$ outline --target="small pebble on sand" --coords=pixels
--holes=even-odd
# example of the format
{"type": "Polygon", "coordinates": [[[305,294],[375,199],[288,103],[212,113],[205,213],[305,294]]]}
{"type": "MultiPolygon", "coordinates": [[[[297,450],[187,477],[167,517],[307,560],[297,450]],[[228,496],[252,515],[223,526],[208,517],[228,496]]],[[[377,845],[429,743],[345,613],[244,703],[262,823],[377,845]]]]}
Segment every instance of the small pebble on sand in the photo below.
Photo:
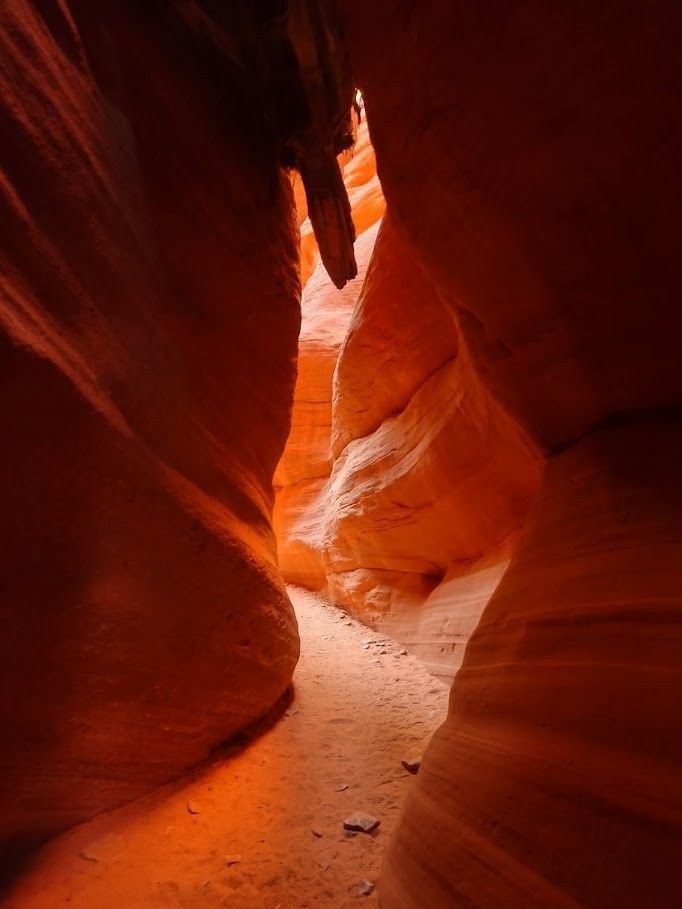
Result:
{"type": "Polygon", "coordinates": [[[343,825],[346,830],[370,833],[379,827],[380,820],[372,816],[354,813],[344,821],[343,825]]]}

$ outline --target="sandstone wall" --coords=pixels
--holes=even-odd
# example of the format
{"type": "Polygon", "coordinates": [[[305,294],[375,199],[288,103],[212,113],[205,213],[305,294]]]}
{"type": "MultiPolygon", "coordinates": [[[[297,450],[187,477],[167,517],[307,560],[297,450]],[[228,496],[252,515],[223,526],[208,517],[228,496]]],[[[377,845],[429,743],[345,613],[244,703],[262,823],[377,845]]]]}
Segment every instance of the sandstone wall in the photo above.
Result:
{"type": "Polygon", "coordinates": [[[327,484],[331,469],[332,383],[335,366],[370,258],[378,228],[378,222],[360,234],[355,245],[358,275],[339,292],[319,260],[303,291],[301,304],[302,322],[299,340],[298,370],[294,396],[291,429],[284,453],[275,473],[276,500],[273,519],[281,571],[288,582],[316,590],[326,588],[326,574],[324,560],[327,484]]]}
{"type": "MultiPolygon", "coordinates": [[[[457,325],[434,284],[387,217],[360,235],[357,245],[360,276],[339,294],[319,265],[304,289],[298,377],[290,438],[278,469],[275,520],[281,569],[287,581],[318,590],[325,589],[333,601],[378,630],[396,637],[422,658],[434,674],[450,679],[459,667],[467,641],[503,571],[538,481],[540,459],[535,447],[482,386],[458,340],[457,325]]],[[[377,178],[366,166],[366,196],[358,195],[353,212],[361,224],[377,178]]]]}
{"type": "Polygon", "coordinates": [[[337,365],[334,379],[333,446],[336,455],[326,494],[325,525],[325,565],[331,598],[374,626],[402,640],[436,672],[450,678],[457,669],[469,633],[475,625],[472,583],[477,590],[478,615],[492,592],[508,556],[514,534],[518,530],[536,487],[540,463],[534,447],[484,389],[471,367],[466,349],[458,344],[458,332],[451,313],[408,246],[397,235],[389,215],[385,220],[337,365]],[[467,578],[468,592],[451,582],[467,578]],[[491,570],[481,571],[481,559],[491,570]]]}
{"type": "Polygon", "coordinates": [[[674,772],[682,746],[676,715],[680,682],[680,433],[682,313],[679,307],[679,189],[680,129],[674,100],[679,91],[679,6],[669,2],[585,4],[408,2],[364,4],[352,0],[345,6],[357,77],[366,99],[382,184],[396,228],[453,309],[463,343],[482,383],[551,458],[517,549],[472,638],[452,691],[450,715],[428,752],[389,852],[380,888],[383,904],[394,909],[464,905],[495,907],[676,907],[682,883],[673,844],[679,838],[682,797],[674,772]]]}
{"type": "Polygon", "coordinates": [[[289,682],[298,651],[295,621],[277,570],[270,521],[272,475],[287,433],[299,320],[296,226],[290,212],[290,193],[267,154],[240,78],[176,17],[172,6],[46,2],[4,3],[0,12],[1,179],[0,244],[3,444],[0,448],[2,619],[0,643],[0,839],[5,858],[43,837],[165,782],[270,708],[289,682]]]}

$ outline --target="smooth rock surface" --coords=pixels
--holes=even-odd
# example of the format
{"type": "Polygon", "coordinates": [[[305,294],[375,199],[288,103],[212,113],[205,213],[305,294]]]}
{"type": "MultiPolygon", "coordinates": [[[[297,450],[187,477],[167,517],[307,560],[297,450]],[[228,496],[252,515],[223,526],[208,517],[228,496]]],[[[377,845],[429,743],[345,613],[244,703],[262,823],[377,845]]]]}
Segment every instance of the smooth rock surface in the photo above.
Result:
{"type": "Polygon", "coordinates": [[[364,94],[382,185],[394,225],[446,300],[453,305],[460,330],[480,374],[502,404],[544,448],[558,450],[611,416],[679,405],[682,389],[679,354],[682,343],[682,310],[675,304],[681,278],[677,245],[680,186],[677,178],[680,128],[675,99],[681,76],[675,36],[681,23],[678,3],[662,0],[650,4],[604,0],[596,10],[583,3],[548,7],[539,0],[475,4],[461,0],[382,0],[369,6],[360,0],[350,0],[343,7],[356,76],[364,94]]]}
{"type": "Polygon", "coordinates": [[[326,575],[323,562],[326,485],[331,469],[332,379],[339,351],[363,281],[379,227],[378,222],[360,234],[355,246],[359,274],[340,291],[336,289],[320,261],[304,289],[301,302],[302,322],[299,340],[299,355],[290,434],[275,474],[276,499],[273,517],[280,568],[287,582],[320,591],[326,587],[326,575]]]}
{"type": "Polygon", "coordinates": [[[393,631],[394,600],[410,595],[425,602],[455,563],[470,563],[495,549],[520,526],[535,491],[540,464],[532,445],[521,435],[516,424],[495,403],[474,374],[463,350],[427,379],[398,415],[386,419],[372,434],[349,443],[334,463],[326,495],[325,563],[329,588],[333,600],[376,626],[393,631]]]}
{"type": "Polygon", "coordinates": [[[260,139],[236,74],[224,63],[219,75],[234,91],[218,90],[204,39],[191,37],[170,4],[152,18],[138,4],[4,3],[0,10],[0,113],[2,124],[0,215],[0,300],[3,438],[0,448],[2,617],[0,648],[0,851],[12,868],[18,854],[44,837],[149,791],[205,757],[211,748],[263,714],[288,686],[298,653],[295,619],[277,571],[270,520],[271,478],[286,437],[299,318],[296,238],[288,188],[269,161],[252,155],[260,139]]]}
{"type": "Polygon", "coordinates": [[[448,719],[428,749],[388,855],[380,886],[383,903],[391,907],[453,906],[468,902],[503,907],[608,907],[677,906],[682,884],[678,850],[682,740],[679,724],[670,722],[680,700],[680,630],[679,543],[682,533],[682,482],[678,470],[682,448],[680,423],[661,420],[594,433],[549,463],[539,499],[530,514],[509,569],[486,608],[453,686],[448,719]]]}
{"type": "Polygon", "coordinates": [[[679,699],[680,680],[680,436],[682,312],[679,306],[680,120],[679,5],[672,2],[577,4],[447,2],[439,0],[363,3],[353,0],[343,5],[356,76],[366,98],[381,180],[393,224],[454,312],[461,338],[482,383],[550,458],[538,502],[533,506],[509,565],[472,637],[452,691],[450,716],[425,758],[388,855],[379,887],[382,902],[393,909],[459,906],[618,909],[679,906],[682,884],[678,851],[681,823],[679,699]]]}
{"type": "Polygon", "coordinates": [[[375,240],[368,267],[365,235],[357,243],[364,264],[359,278],[340,295],[319,269],[305,288],[298,379],[290,438],[277,473],[278,490],[275,517],[281,568],[287,580],[316,590],[327,589],[333,601],[374,627],[387,630],[425,660],[431,671],[450,679],[460,665],[466,642],[501,576],[538,481],[541,462],[536,447],[493,399],[473,370],[466,349],[460,347],[454,317],[411,250],[397,235],[389,216],[365,234],[375,240]]]}

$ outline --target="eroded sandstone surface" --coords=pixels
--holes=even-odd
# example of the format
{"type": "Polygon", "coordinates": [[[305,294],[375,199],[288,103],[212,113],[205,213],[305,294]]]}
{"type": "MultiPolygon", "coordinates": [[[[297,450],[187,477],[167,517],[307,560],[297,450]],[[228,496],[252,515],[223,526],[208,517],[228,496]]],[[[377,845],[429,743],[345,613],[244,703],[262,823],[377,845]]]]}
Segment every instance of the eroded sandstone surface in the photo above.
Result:
{"type": "MultiPolygon", "coordinates": [[[[375,898],[391,909],[444,909],[461,905],[501,909],[676,909],[680,902],[680,614],[682,311],[679,306],[679,5],[671,1],[581,3],[344,0],[347,45],[369,119],[377,162],[363,117],[355,150],[340,161],[357,231],[358,278],[338,293],[324,273],[299,192],[278,168],[278,109],[264,107],[248,72],[248,50],[223,23],[261,4],[155,3],[26,0],[0,9],[2,411],[2,570],[0,848],[9,861],[42,838],[168,781],[267,710],[288,685],[299,650],[295,622],[280,576],[327,594],[348,612],[405,643],[435,674],[454,678],[448,717],[425,754],[390,844],[375,898]],[[305,285],[296,380],[300,282],[305,285]]],[[[188,898],[204,905],[203,865],[191,856],[188,898]]],[[[268,777],[285,816],[291,766],[268,777]]],[[[381,676],[408,653],[402,648],[376,657],[381,676]]],[[[254,876],[244,882],[247,902],[269,883],[254,876]]],[[[362,676],[352,678],[359,703],[369,703],[362,676]]]]}
{"type": "Polygon", "coordinates": [[[230,66],[220,67],[200,36],[192,36],[170,6],[152,17],[133,4],[23,3],[3,4],[0,14],[0,83],[2,127],[0,217],[3,442],[0,450],[2,555],[0,838],[5,855],[157,786],[204,757],[210,748],[262,715],[287,687],[299,652],[295,620],[277,570],[270,522],[271,478],[286,437],[299,321],[296,235],[287,183],[267,155],[255,154],[259,140],[239,78],[230,66]]]}
{"type": "Polygon", "coordinates": [[[390,909],[470,905],[492,907],[676,907],[682,887],[675,851],[682,797],[673,769],[679,765],[682,744],[677,715],[680,685],[679,480],[682,324],[679,296],[680,129],[674,102],[680,83],[677,4],[474,4],[438,1],[367,4],[351,1],[345,7],[358,80],[365,94],[380,176],[392,220],[455,314],[460,336],[482,384],[549,456],[539,498],[531,509],[512,559],[472,638],[452,691],[449,719],[428,751],[389,853],[379,892],[390,909]]]}
{"type": "MultiPolygon", "coordinates": [[[[355,245],[358,274],[341,292],[336,289],[321,263],[309,220],[305,218],[304,198],[296,194],[297,209],[301,223],[301,277],[304,284],[301,305],[301,330],[299,338],[297,376],[289,437],[275,476],[276,500],[273,518],[277,538],[280,569],[287,581],[314,590],[326,588],[324,553],[326,488],[332,465],[331,449],[333,377],[340,350],[368,268],[385,204],[378,181],[373,149],[369,140],[367,125],[364,119],[359,125],[356,145],[351,153],[340,156],[358,238],[355,245]]],[[[298,180],[294,177],[294,189],[299,188],[298,180]]]]}
{"type": "Polygon", "coordinates": [[[494,588],[498,573],[480,571],[482,560],[489,567],[505,565],[514,538],[537,486],[540,463],[535,447],[493,399],[472,368],[466,347],[460,344],[453,316],[411,251],[396,234],[389,217],[384,220],[371,263],[335,370],[332,440],[334,459],[325,504],[325,567],[330,597],[374,626],[389,629],[440,674],[452,676],[459,664],[474,608],[471,585],[479,587],[475,598],[479,613],[494,588]],[[451,582],[467,577],[468,596],[451,582]]]}
{"type": "MultiPolygon", "coordinates": [[[[345,169],[358,230],[374,219],[357,239],[358,277],[339,293],[319,263],[303,290],[298,373],[290,436],[276,475],[275,525],[281,569],[287,581],[327,592],[332,600],[373,627],[399,638],[437,674],[450,679],[460,666],[466,643],[503,572],[538,482],[541,464],[538,448],[496,401],[478,377],[449,307],[411,249],[375,200],[380,189],[365,132],[360,132],[356,164],[345,169]]],[[[302,234],[304,277],[308,234],[304,224],[302,234]]]]}

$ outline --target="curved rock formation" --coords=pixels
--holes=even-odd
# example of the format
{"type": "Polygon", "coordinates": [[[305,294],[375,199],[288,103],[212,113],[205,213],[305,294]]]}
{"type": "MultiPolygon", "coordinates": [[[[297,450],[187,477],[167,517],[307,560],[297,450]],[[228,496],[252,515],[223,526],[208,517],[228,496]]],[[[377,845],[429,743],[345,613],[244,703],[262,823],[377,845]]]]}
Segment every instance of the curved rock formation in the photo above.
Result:
{"type": "Polygon", "coordinates": [[[302,322],[299,344],[298,373],[294,396],[291,429],[286,448],[275,474],[276,499],[273,522],[277,538],[280,568],[287,582],[319,591],[327,585],[323,561],[326,485],[331,468],[332,380],[338,354],[362,284],[378,229],[378,223],[360,234],[355,246],[359,274],[340,291],[336,289],[320,260],[304,289],[301,302],[302,322]]]}
{"type": "MultiPolygon", "coordinates": [[[[430,662],[446,675],[455,673],[460,653],[453,657],[453,649],[462,644],[461,604],[452,599],[440,630],[436,630],[429,603],[430,629],[426,638],[422,606],[447,574],[448,581],[468,575],[482,558],[497,564],[507,559],[509,537],[519,528],[537,484],[539,460],[514,423],[490,397],[473,372],[464,348],[459,348],[455,323],[433,284],[395,232],[389,217],[384,223],[337,367],[334,381],[333,442],[336,456],[326,494],[325,527],[325,564],[331,598],[373,625],[383,627],[423,656],[430,650],[430,662]],[[435,658],[434,644],[443,656],[435,658]]],[[[481,609],[493,587],[479,597],[481,609]]],[[[492,584],[497,579],[494,572],[485,575],[492,584]]]]}
{"type": "Polygon", "coordinates": [[[682,798],[674,773],[682,752],[679,725],[672,721],[680,685],[680,433],[682,313],[675,299],[679,289],[679,162],[682,145],[675,101],[680,85],[677,5],[669,2],[583,4],[419,2],[365,4],[353,0],[344,6],[358,80],[365,93],[383,186],[394,223],[444,297],[451,301],[463,341],[482,382],[550,455],[543,485],[511,563],[473,636],[452,693],[450,717],[428,752],[387,859],[380,897],[392,909],[464,906],[509,907],[676,907],[682,887],[675,849],[682,798]]]}
{"type": "MultiPolygon", "coordinates": [[[[277,473],[278,492],[275,516],[281,570],[288,581],[317,590],[326,588],[332,600],[367,623],[403,641],[437,674],[450,678],[459,667],[466,642],[506,565],[517,532],[537,484],[540,462],[532,444],[493,400],[472,371],[466,352],[458,349],[458,333],[450,311],[439,298],[437,289],[386,217],[374,245],[375,229],[364,232],[358,245],[363,266],[359,278],[339,295],[319,267],[304,290],[298,378],[290,437],[277,473]]],[[[375,175],[363,183],[374,194],[375,175]]]]}
{"type": "MultiPolygon", "coordinates": [[[[671,0],[576,2],[429,0],[347,0],[341,5],[355,73],[365,96],[390,216],[374,244],[384,204],[364,126],[343,171],[358,230],[361,276],[340,297],[315,264],[315,245],[303,226],[304,325],[290,444],[277,472],[279,562],[288,579],[329,590],[347,609],[409,642],[442,675],[458,668],[448,718],[429,748],[387,855],[379,896],[389,909],[579,909],[678,909],[682,736],[679,729],[682,499],[682,310],[679,306],[680,120],[679,5],[671,0]]],[[[289,682],[299,646],[277,567],[271,528],[272,475],[283,448],[294,383],[299,283],[291,188],[277,170],[289,107],[261,104],[271,85],[232,26],[258,13],[282,26],[284,4],[23,0],[0,8],[2,408],[7,420],[0,458],[3,618],[0,658],[0,851],[9,859],[38,839],[146,791],[199,760],[215,744],[269,709],[289,682]]],[[[280,42],[283,81],[297,76],[280,42]]]]}
{"type": "Polygon", "coordinates": [[[347,5],[349,39],[366,99],[381,180],[395,222],[443,293],[457,303],[458,323],[480,372],[498,397],[547,448],[557,449],[611,416],[679,404],[682,378],[679,368],[679,309],[671,301],[677,282],[676,208],[671,202],[677,167],[668,102],[680,73],[670,36],[679,24],[676,4],[659,0],[650,14],[644,4],[607,2],[591,17],[585,8],[548,11],[539,2],[511,4],[509,17],[485,13],[466,3],[428,0],[408,17],[412,2],[372,4],[371,13],[357,0],[347,5]]]}
{"type": "Polygon", "coordinates": [[[408,247],[397,234],[388,215],[382,223],[371,263],[352,319],[347,331],[334,376],[334,408],[332,434],[332,454],[337,459],[348,443],[373,433],[384,420],[401,413],[417,390],[447,362],[454,359],[457,351],[457,332],[451,313],[437,300],[437,290],[408,247]]]}
{"type": "Polygon", "coordinates": [[[193,37],[169,5],[151,15],[136,4],[67,4],[27,2],[3,5],[0,15],[0,85],[2,125],[0,219],[3,444],[0,452],[2,565],[0,836],[4,857],[47,835],[141,794],[203,758],[210,748],[263,714],[288,685],[298,652],[295,621],[277,570],[269,519],[272,502],[271,478],[286,437],[299,317],[296,237],[288,192],[263,144],[237,69],[217,60],[200,36],[193,37]]]}
{"type": "Polygon", "coordinates": [[[390,853],[383,879],[382,900],[388,906],[603,907],[677,906],[682,880],[679,864],[680,732],[671,719],[679,693],[679,563],[682,429],[677,421],[653,421],[594,432],[549,463],[538,502],[531,511],[509,569],[492,598],[471,641],[452,690],[449,717],[432,742],[390,853]]]}

